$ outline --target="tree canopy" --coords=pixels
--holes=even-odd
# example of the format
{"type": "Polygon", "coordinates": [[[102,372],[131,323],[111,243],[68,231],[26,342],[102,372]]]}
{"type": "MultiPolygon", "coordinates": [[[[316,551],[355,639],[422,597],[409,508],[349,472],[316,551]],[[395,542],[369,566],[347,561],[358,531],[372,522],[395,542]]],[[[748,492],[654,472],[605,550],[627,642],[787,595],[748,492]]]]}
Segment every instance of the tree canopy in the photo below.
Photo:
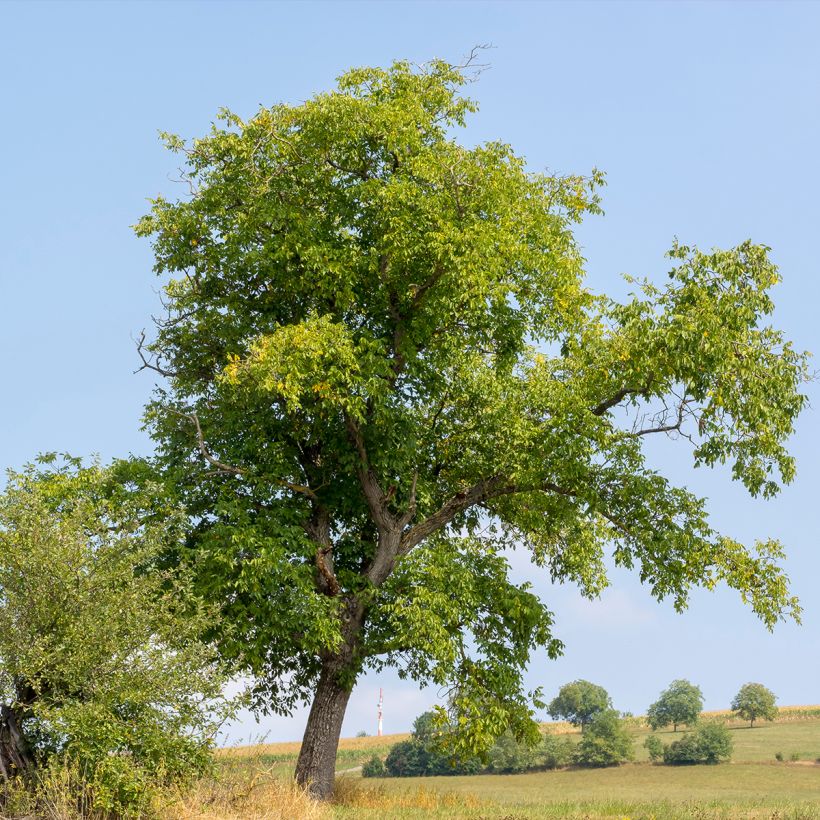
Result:
{"type": "Polygon", "coordinates": [[[762,719],[768,721],[774,720],[778,713],[775,694],[761,683],[748,683],[743,685],[732,701],[731,707],[742,719],[750,721],[750,727],[754,725],[755,720],[762,719]]]}
{"type": "Polygon", "coordinates": [[[564,719],[575,725],[583,727],[599,712],[610,709],[612,705],[610,697],[604,688],[584,680],[577,680],[561,687],[557,696],[551,702],[548,707],[548,713],[555,719],[564,719]]]}
{"type": "Polygon", "coordinates": [[[672,682],[660,695],[657,701],[650,706],[647,713],[647,718],[650,726],[654,730],[671,725],[676,732],[678,725],[683,724],[691,726],[697,722],[703,706],[703,698],[701,689],[683,678],[672,682]]]}
{"type": "Polygon", "coordinates": [[[256,680],[258,705],[287,713],[299,700],[314,700],[296,776],[323,796],[331,790],[333,754],[349,691],[362,669],[396,665],[405,676],[453,689],[450,702],[466,748],[486,747],[505,726],[530,733],[533,698],[520,674],[536,647],[558,655],[552,615],[527,585],[510,581],[505,549],[523,546],[549,578],[577,583],[585,595],[594,596],[606,585],[605,553],[619,566],[634,567],[655,596],[683,609],[693,585],[735,587],[768,627],[799,612],[780,567],[781,545],[769,540],[747,547],[713,529],[703,499],[665,477],[645,461],[644,442],[663,434],[690,448],[695,465],[731,464],[733,476],[755,496],[772,496],[795,472],[785,445],[802,406],[806,359],[766,320],[779,276],[766,247],[747,241],[733,249],[704,252],[676,242],[663,282],[635,282],[633,295],[621,303],[587,290],[574,226],[588,214],[598,214],[602,175],[561,176],[532,172],[510,146],[498,141],[467,147],[455,138],[476,104],[464,95],[465,69],[437,61],[349,70],[334,89],[299,104],[264,107],[248,120],[224,110],[208,135],[191,141],[167,134],[168,147],[182,156],[186,195],[174,200],[158,196],[136,230],[152,241],[167,312],[140,348],[145,365],[165,377],[146,416],[161,467],[191,514],[190,539],[178,557],[196,564],[202,591],[223,608],[222,652],[256,680]]]}

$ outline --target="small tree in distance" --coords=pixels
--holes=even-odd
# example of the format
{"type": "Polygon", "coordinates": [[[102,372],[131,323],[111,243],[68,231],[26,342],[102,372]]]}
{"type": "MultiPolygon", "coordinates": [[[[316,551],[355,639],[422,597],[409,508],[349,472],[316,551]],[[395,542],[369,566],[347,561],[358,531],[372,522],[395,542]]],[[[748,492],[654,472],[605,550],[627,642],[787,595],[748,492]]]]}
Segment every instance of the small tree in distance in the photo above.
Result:
{"type": "Polygon", "coordinates": [[[733,700],[731,706],[732,710],[740,717],[750,721],[750,728],[752,728],[755,720],[760,719],[771,721],[777,716],[778,710],[775,704],[776,697],[771,690],[759,683],[748,683],[743,685],[733,700]]]}
{"type": "Polygon", "coordinates": [[[672,682],[667,689],[663,691],[657,701],[650,706],[646,716],[653,731],[671,724],[676,732],[679,724],[684,724],[691,726],[696,723],[703,706],[703,699],[701,689],[683,678],[672,682]]]}
{"type": "Polygon", "coordinates": [[[548,712],[553,719],[564,719],[576,726],[580,726],[582,730],[596,714],[612,707],[610,697],[604,688],[585,680],[576,680],[561,687],[557,696],[549,705],[548,712]]]}

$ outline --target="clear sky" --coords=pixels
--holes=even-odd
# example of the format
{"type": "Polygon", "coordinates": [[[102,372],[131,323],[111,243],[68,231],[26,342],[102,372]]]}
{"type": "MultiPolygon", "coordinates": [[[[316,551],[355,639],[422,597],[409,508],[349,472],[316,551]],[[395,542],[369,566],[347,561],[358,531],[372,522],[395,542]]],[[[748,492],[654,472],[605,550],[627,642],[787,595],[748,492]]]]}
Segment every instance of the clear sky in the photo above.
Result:
{"type": "MultiPolygon", "coordinates": [[[[148,374],[132,375],[138,364],[132,340],[159,306],[149,247],[129,229],[157,192],[183,196],[174,178],[175,159],[159,146],[157,129],[201,136],[221,105],[250,116],[261,103],[296,102],[330,86],[347,66],[441,57],[458,61],[476,44],[492,43],[485,57],[492,66],[470,90],[481,106],[462,138],[469,143],[502,138],[526,156],[532,169],[565,172],[607,171],[606,216],[592,219],[579,231],[593,288],[623,294],[621,272],[659,277],[669,268],[663,255],[674,237],[706,247],[732,245],[748,237],[771,246],[785,280],[775,291],[778,321],[800,347],[820,351],[818,255],[820,168],[820,5],[809,3],[308,3],[0,3],[0,345],[4,373],[0,420],[0,464],[18,466],[43,449],[109,456],[150,452],[150,441],[139,431],[141,411],[153,385],[148,374]]],[[[599,602],[584,602],[570,587],[551,587],[522,553],[512,557],[517,577],[531,579],[557,613],[557,633],[568,648],[559,662],[536,656],[527,677],[551,696],[567,680],[584,676],[608,688],[618,708],[640,713],[673,678],[688,677],[704,690],[707,708],[724,708],[742,683],[756,679],[772,687],[783,703],[820,703],[820,554],[818,547],[820,425],[816,409],[806,411],[791,446],[798,457],[798,479],[773,502],[753,502],[721,472],[691,471],[682,447],[662,442],[652,455],[676,480],[709,497],[716,524],[740,540],[777,536],[789,547],[788,571],[805,609],[804,625],[783,625],[770,636],[729,590],[694,595],[690,611],[680,616],[653,601],[632,576],[618,572],[599,602]]],[[[384,675],[365,677],[354,692],[343,733],[374,732],[378,687],[385,688],[385,730],[402,731],[439,694],[384,675]]],[[[228,733],[235,741],[268,732],[271,740],[300,738],[305,715],[289,719],[242,719],[228,733]]],[[[808,388],[817,406],[817,384],[808,388]]]]}

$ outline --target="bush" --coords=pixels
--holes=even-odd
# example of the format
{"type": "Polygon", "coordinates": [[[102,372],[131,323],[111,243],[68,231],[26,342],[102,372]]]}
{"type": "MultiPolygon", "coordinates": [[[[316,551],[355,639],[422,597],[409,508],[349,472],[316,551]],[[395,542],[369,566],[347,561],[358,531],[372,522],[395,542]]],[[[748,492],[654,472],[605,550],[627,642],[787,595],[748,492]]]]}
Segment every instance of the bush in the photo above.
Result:
{"type": "Polygon", "coordinates": [[[569,737],[551,734],[545,734],[537,751],[536,758],[538,765],[548,769],[555,769],[567,765],[572,761],[575,748],[575,744],[569,737]]]}
{"type": "Polygon", "coordinates": [[[383,764],[387,775],[395,777],[437,776],[477,774],[482,768],[481,761],[476,758],[464,760],[455,759],[434,749],[429,748],[415,737],[392,746],[383,764]]]}
{"type": "Polygon", "coordinates": [[[575,762],[580,766],[599,767],[617,765],[634,757],[633,741],[624,724],[615,710],[609,709],[595,715],[586,727],[575,754],[575,762]]]}
{"type": "Polygon", "coordinates": [[[665,747],[663,754],[664,762],[671,765],[702,764],[715,764],[723,760],[727,760],[731,757],[733,746],[731,736],[728,730],[723,724],[712,723],[699,726],[695,732],[686,734],[678,740],[665,747]]]}
{"type": "Polygon", "coordinates": [[[34,792],[56,772],[70,772],[66,788],[76,790],[96,812],[126,817],[143,811],[158,787],[190,780],[211,765],[211,740],[224,714],[222,692],[225,676],[213,650],[197,640],[213,623],[213,614],[198,607],[181,572],[163,570],[160,557],[169,542],[180,538],[184,519],[158,486],[137,487],[117,470],[48,458],[20,473],[11,473],[0,501],[0,732],[0,771],[19,774],[34,792]]]}
{"type": "Polygon", "coordinates": [[[536,750],[530,746],[517,740],[509,729],[498,738],[489,753],[489,761],[488,770],[497,773],[516,773],[525,771],[534,767],[536,758],[536,750]]]}
{"type": "Polygon", "coordinates": [[[384,762],[384,767],[389,775],[393,777],[402,777],[419,776],[427,774],[427,753],[423,745],[417,740],[413,738],[393,745],[384,762]]]}
{"type": "Polygon", "coordinates": [[[664,758],[664,746],[660,738],[655,735],[650,735],[644,740],[644,745],[652,762],[657,762],[664,758]]]}
{"type": "Polygon", "coordinates": [[[374,755],[362,765],[362,777],[370,778],[379,777],[385,777],[387,773],[386,772],[384,762],[378,756],[374,755]]]}
{"type": "Polygon", "coordinates": [[[781,762],[784,760],[784,756],[782,752],[779,751],[775,753],[775,758],[776,760],[781,762]]]}

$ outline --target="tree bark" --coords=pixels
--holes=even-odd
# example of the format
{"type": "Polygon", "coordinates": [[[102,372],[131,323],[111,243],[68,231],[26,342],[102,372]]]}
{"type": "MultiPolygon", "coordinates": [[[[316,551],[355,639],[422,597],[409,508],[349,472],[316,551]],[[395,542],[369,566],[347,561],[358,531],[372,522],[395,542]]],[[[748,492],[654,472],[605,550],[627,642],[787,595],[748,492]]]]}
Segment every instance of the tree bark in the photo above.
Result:
{"type": "Polygon", "coordinates": [[[27,744],[21,730],[19,713],[13,707],[6,704],[0,704],[0,779],[7,781],[23,774],[32,767],[33,763],[27,744]]]}
{"type": "Polygon", "coordinates": [[[336,757],[342,724],[351,690],[339,682],[339,675],[345,666],[337,661],[327,661],[323,666],[308,719],[296,767],[295,778],[300,785],[307,788],[310,794],[317,799],[326,800],[332,796],[335,776],[336,757]]]}

